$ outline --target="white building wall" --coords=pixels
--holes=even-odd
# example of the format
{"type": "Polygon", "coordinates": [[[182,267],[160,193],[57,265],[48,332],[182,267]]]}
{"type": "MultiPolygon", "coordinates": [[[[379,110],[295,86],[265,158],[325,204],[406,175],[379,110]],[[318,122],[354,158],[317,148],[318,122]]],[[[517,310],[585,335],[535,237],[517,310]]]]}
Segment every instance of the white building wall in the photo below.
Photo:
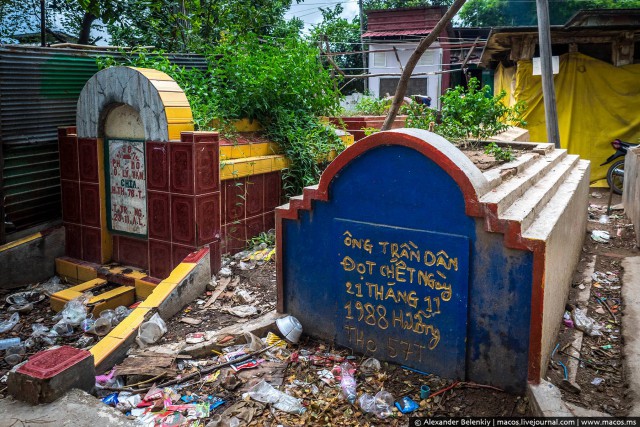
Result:
{"type": "MultiPolygon", "coordinates": [[[[397,76],[368,77],[369,90],[373,96],[381,97],[386,95],[380,92],[380,79],[389,78],[398,78],[402,72],[395,54],[393,51],[394,44],[389,44],[369,43],[369,50],[373,52],[368,54],[369,74],[391,73],[399,75],[397,76]],[[376,55],[374,52],[382,50],[392,50],[388,52],[383,52],[385,61],[383,66],[374,62],[376,55]]],[[[437,48],[437,44],[434,44],[435,49],[429,49],[422,55],[422,61],[426,61],[426,65],[417,65],[414,70],[413,74],[430,72],[434,72],[442,70],[442,48],[437,48]]],[[[433,75],[417,76],[412,78],[423,78],[427,79],[427,93],[418,94],[432,97],[431,108],[440,108],[439,102],[441,83],[441,74],[431,74],[433,75]]],[[[404,43],[396,45],[398,56],[404,68],[409,58],[417,46],[417,43],[404,43]]],[[[389,95],[393,96],[393,92],[389,95]]]]}

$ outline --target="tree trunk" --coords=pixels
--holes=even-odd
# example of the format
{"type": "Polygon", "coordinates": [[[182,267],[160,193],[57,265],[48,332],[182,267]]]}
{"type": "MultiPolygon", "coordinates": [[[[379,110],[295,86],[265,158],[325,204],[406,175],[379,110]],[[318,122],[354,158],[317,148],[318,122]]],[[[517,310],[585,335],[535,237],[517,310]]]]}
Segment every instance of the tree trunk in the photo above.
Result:
{"type": "Polygon", "coordinates": [[[409,80],[418,61],[423,54],[427,49],[438,37],[458,11],[464,4],[466,0],[455,0],[451,6],[436,25],[430,34],[426,38],[422,39],[410,57],[403,71],[395,93],[394,99],[381,130],[389,130],[395,119],[405,96],[409,80]]]}
{"type": "Polygon", "coordinates": [[[81,27],[77,43],[86,45],[89,44],[90,33],[91,31],[91,27],[93,23],[97,18],[96,16],[89,12],[85,12],[82,20],[81,27]]]}

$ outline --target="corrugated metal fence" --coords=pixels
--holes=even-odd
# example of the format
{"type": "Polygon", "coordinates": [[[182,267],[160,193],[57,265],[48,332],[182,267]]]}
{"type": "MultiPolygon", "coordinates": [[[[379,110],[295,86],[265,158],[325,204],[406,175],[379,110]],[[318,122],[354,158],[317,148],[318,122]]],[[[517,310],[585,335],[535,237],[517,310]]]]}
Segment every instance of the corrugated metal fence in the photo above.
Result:
{"type": "MultiPolygon", "coordinates": [[[[47,48],[0,45],[0,140],[2,147],[0,162],[0,244],[11,240],[13,234],[37,225],[58,219],[61,215],[57,126],[75,125],[76,103],[80,92],[87,80],[97,71],[96,56],[120,56],[119,52],[109,51],[47,48]]],[[[203,56],[187,54],[170,54],[169,59],[177,65],[207,69],[203,56]]]]}

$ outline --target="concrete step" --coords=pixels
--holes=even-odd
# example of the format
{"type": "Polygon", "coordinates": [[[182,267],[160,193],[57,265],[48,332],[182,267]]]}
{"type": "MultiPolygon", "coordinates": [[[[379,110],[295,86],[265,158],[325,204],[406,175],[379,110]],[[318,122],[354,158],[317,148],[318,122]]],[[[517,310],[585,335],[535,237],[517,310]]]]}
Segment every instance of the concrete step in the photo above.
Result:
{"type": "Polygon", "coordinates": [[[523,238],[538,240],[545,240],[549,237],[557,222],[565,211],[575,192],[588,173],[589,165],[589,161],[579,160],[571,170],[569,174],[561,185],[559,185],[554,195],[539,213],[528,227],[522,227],[522,234],[523,238]]]}
{"type": "Polygon", "coordinates": [[[536,157],[522,172],[515,176],[506,180],[485,195],[480,200],[481,203],[489,205],[495,205],[498,216],[503,212],[519,198],[543,176],[567,156],[566,150],[561,149],[557,149],[550,152],[548,155],[536,157]]]}
{"type": "Polygon", "coordinates": [[[532,165],[541,155],[538,153],[526,153],[520,156],[514,161],[503,164],[496,168],[491,169],[483,173],[488,182],[491,189],[494,189],[504,181],[515,175],[520,173],[524,170],[532,165]]]}
{"type": "Polygon", "coordinates": [[[521,230],[527,229],[547,204],[551,200],[562,185],[566,177],[573,171],[579,160],[579,156],[575,155],[567,155],[543,176],[538,179],[522,196],[504,211],[500,218],[521,223],[521,230]]]}

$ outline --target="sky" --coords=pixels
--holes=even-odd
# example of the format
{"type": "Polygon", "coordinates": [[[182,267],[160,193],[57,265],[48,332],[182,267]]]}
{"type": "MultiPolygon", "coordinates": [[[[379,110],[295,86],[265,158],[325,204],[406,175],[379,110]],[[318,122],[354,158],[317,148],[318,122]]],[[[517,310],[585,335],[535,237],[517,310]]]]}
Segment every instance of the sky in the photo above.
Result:
{"type": "Polygon", "coordinates": [[[292,6],[285,16],[287,20],[296,17],[305,22],[305,29],[309,29],[311,25],[319,23],[322,19],[322,15],[318,9],[319,7],[326,8],[334,8],[336,4],[341,4],[344,9],[342,16],[349,20],[358,15],[358,0],[305,0],[299,4],[296,4],[295,0],[294,0],[292,6]]]}

